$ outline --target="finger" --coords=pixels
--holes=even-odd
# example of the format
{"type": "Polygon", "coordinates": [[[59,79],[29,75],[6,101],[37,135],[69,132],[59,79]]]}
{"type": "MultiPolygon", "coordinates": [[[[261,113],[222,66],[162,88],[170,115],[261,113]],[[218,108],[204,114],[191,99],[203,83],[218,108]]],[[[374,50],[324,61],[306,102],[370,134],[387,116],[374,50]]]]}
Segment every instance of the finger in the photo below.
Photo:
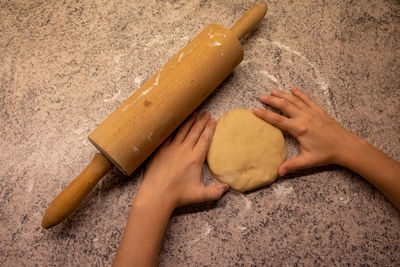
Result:
{"type": "Polygon", "coordinates": [[[198,120],[192,127],[186,137],[184,141],[186,143],[193,148],[196,144],[198,141],[198,140],[205,128],[205,127],[210,119],[211,118],[211,114],[208,112],[204,112],[198,120]]]}
{"type": "MultiPolygon", "coordinates": [[[[161,153],[166,150],[167,150],[168,146],[171,144],[173,137],[172,133],[159,147],[154,153],[153,155],[155,156],[160,153],[161,153]]],[[[139,148],[135,147],[134,148],[135,152],[139,152],[139,148]]],[[[150,161],[149,159],[149,163],[152,162],[152,161],[154,157],[151,157],[150,161]]]]}
{"type": "Polygon", "coordinates": [[[315,164],[311,158],[307,156],[303,155],[301,155],[297,157],[292,159],[287,160],[281,164],[278,171],[280,176],[282,176],[288,173],[290,173],[300,169],[304,169],[313,167],[315,164]]]}
{"type": "Polygon", "coordinates": [[[264,103],[269,105],[281,111],[285,114],[291,117],[292,117],[299,113],[299,109],[295,106],[289,101],[287,99],[275,96],[271,96],[261,95],[260,100],[264,103]]]}
{"type": "Polygon", "coordinates": [[[227,191],[229,190],[229,186],[226,184],[222,183],[218,183],[218,184],[210,186],[203,187],[203,189],[200,197],[199,202],[212,201],[220,199],[223,194],[227,191]]]}
{"type": "Polygon", "coordinates": [[[297,88],[292,88],[292,94],[302,100],[302,102],[306,104],[306,105],[310,107],[315,108],[315,107],[320,108],[310,97],[301,91],[297,88]]]}
{"type": "Polygon", "coordinates": [[[185,138],[193,125],[195,122],[197,118],[197,112],[194,112],[192,116],[181,126],[175,136],[174,141],[181,143],[182,143],[185,138]]]}
{"type": "Polygon", "coordinates": [[[294,123],[293,123],[287,118],[269,110],[261,108],[256,108],[252,110],[254,114],[261,119],[281,129],[285,130],[291,134],[293,135],[296,131],[294,123]]]}
{"type": "Polygon", "coordinates": [[[286,99],[288,101],[294,105],[298,108],[300,109],[304,109],[306,106],[299,98],[295,96],[279,90],[275,89],[274,88],[271,92],[271,95],[282,98],[286,99]]]}
{"type": "Polygon", "coordinates": [[[216,121],[212,119],[211,118],[208,122],[197,143],[195,146],[194,150],[199,153],[201,158],[203,162],[204,160],[211,143],[212,139],[216,126],[216,121]]]}

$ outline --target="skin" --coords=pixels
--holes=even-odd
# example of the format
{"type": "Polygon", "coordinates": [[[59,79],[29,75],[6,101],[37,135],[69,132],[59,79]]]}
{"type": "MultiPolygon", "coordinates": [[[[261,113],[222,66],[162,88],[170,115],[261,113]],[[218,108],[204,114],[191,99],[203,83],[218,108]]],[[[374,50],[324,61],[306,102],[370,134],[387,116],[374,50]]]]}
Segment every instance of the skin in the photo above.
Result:
{"type": "Polygon", "coordinates": [[[331,117],[322,109],[308,96],[296,88],[292,88],[292,95],[278,90],[272,90],[270,97],[262,93],[259,97],[260,101],[281,111],[287,116],[280,115],[269,110],[257,108],[253,111],[255,115],[264,120],[289,133],[297,139],[299,143],[301,152],[298,157],[286,161],[279,167],[279,175],[281,176],[299,169],[303,169],[318,166],[333,164],[341,165],[355,172],[372,184],[388,198],[399,211],[400,209],[400,163],[389,157],[358,136],[347,130],[331,117]]]}
{"type": "MultiPolygon", "coordinates": [[[[175,136],[168,139],[159,149],[150,163],[138,192],[133,202],[127,224],[113,266],[157,266],[159,248],[171,213],[176,207],[194,203],[217,200],[230,188],[226,184],[221,183],[205,187],[201,182],[201,171],[215,128],[216,122],[211,118],[209,113],[204,113],[196,123],[197,115],[193,115],[179,130],[175,136]]],[[[271,95],[260,94],[260,101],[281,111],[285,116],[280,115],[269,110],[261,108],[253,109],[254,114],[264,120],[291,134],[298,140],[301,152],[298,157],[284,161],[279,169],[279,176],[301,169],[332,164],[342,165],[359,174],[372,184],[386,196],[399,211],[400,209],[400,164],[375,148],[364,140],[344,128],[332,118],[310,98],[295,87],[290,94],[276,90],[272,90],[271,95]]]]}
{"type": "Polygon", "coordinates": [[[125,230],[113,266],[153,266],[157,265],[158,254],[163,235],[172,212],[176,207],[194,203],[217,200],[229,189],[228,185],[221,183],[205,187],[201,182],[201,171],[216,125],[215,120],[211,119],[210,113],[206,112],[196,121],[198,115],[195,114],[181,127],[174,137],[170,137],[159,149],[151,161],[146,171],[145,176],[132,205],[125,230]]]}

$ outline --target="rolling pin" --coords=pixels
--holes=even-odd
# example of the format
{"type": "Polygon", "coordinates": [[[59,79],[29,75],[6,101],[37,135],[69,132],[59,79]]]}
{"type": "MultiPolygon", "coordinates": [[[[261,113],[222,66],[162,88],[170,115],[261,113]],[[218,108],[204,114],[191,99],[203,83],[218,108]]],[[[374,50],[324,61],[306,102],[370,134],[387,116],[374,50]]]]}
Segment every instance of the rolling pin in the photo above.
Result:
{"type": "Polygon", "coordinates": [[[229,29],[216,24],[209,25],[138,89],[95,129],[89,134],[89,141],[101,152],[95,154],[94,158],[78,177],[67,186],[51,203],[47,209],[42,220],[42,227],[47,229],[58,224],[73,213],[81,202],[100,180],[114,165],[125,175],[131,175],[134,171],[199,105],[239,64],[243,59],[243,51],[239,40],[254,29],[266,14],[267,8],[266,3],[259,3],[244,13],[237,23],[229,29]]]}

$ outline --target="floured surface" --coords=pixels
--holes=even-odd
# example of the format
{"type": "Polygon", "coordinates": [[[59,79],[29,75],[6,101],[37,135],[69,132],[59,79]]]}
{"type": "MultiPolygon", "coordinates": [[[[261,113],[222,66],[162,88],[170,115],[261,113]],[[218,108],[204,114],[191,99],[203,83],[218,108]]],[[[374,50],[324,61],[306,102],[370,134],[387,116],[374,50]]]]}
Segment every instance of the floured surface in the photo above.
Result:
{"type": "Polygon", "coordinates": [[[232,188],[242,192],[254,189],[273,182],[278,176],[278,169],[280,165],[286,157],[286,153],[283,135],[279,129],[264,121],[256,117],[251,110],[237,109],[230,111],[219,118],[211,145],[207,155],[207,161],[210,169],[215,175],[219,181],[226,183],[232,188]]]}
{"type": "MultiPolygon", "coordinates": [[[[74,215],[59,227],[46,231],[39,228],[43,212],[58,192],[83,170],[95,152],[95,148],[87,141],[87,136],[97,125],[208,24],[216,22],[229,27],[254,1],[104,1],[84,2],[3,1],[0,5],[0,133],[0,212],[0,266],[58,265],[63,266],[110,265],[122,234],[132,200],[140,183],[146,162],[129,178],[115,171],[107,175],[74,215]]],[[[400,6],[398,1],[375,0],[367,1],[306,1],[268,0],[268,13],[256,31],[243,42],[244,60],[230,77],[205,101],[200,110],[210,110],[215,118],[235,108],[249,109],[262,106],[256,98],[260,92],[269,94],[274,87],[289,91],[290,87],[297,86],[311,96],[346,127],[360,135],[394,158],[400,159],[399,61],[400,47],[400,6]]],[[[400,262],[400,213],[377,191],[352,172],[333,166],[283,176],[273,184],[245,194],[230,190],[217,204],[194,205],[177,210],[169,223],[160,253],[160,266],[305,265],[360,265],[391,266],[400,262]]],[[[284,132],[288,158],[298,155],[298,144],[284,132]]],[[[204,167],[203,178],[206,183],[213,183],[209,169],[204,167]]]]}

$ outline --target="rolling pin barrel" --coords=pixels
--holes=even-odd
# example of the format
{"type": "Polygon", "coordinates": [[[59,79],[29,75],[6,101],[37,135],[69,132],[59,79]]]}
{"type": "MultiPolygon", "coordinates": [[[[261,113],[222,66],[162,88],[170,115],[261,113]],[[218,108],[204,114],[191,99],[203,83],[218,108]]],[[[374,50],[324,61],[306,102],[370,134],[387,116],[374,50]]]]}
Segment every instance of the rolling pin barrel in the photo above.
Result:
{"type": "Polygon", "coordinates": [[[207,27],[176,55],[127,99],[89,135],[89,139],[101,153],[96,155],[87,168],[67,187],[57,196],[46,211],[42,223],[43,228],[49,228],[59,223],[71,214],[95,185],[110,169],[113,163],[126,175],[130,175],[185,119],[235,68],[243,59],[243,51],[239,40],[254,28],[263,18],[267,9],[266,4],[261,3],[248,10],[244,15],[230,30],[216,24],[212,24],[207,27]]]}
{"type": "Polygon", "coordinates": [[[112,162],[126,175],[130,175],[185,119],[234,69],[243,60],[243,51],[239,41],[228,29],[212,23],[207,27],[193,40],[156,73],[140,88],[120,106],[89,135],[89,140],[112,162]]]}

